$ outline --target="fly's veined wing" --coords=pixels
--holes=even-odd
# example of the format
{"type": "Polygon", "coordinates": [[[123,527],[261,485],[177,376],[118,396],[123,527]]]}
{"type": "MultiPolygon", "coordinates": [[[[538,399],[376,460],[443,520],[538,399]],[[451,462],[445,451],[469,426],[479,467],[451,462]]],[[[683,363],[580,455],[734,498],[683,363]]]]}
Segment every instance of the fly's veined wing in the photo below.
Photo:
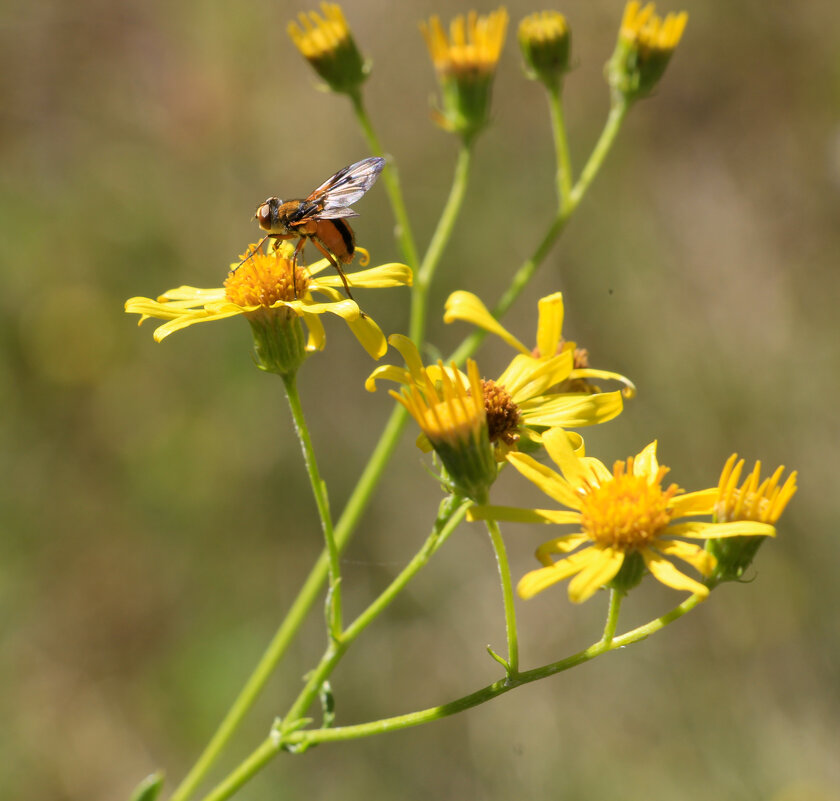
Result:
{"type": "Polygon", "coordinates": [[[306,200],[317,204],[319,208],[317,216],[324,219],[346,218],[359,215],[348,207],[359,200],[373,185],[386,162],[382,157],[371,157],[343,168],[315,190],[311,194],[306,200]]]}

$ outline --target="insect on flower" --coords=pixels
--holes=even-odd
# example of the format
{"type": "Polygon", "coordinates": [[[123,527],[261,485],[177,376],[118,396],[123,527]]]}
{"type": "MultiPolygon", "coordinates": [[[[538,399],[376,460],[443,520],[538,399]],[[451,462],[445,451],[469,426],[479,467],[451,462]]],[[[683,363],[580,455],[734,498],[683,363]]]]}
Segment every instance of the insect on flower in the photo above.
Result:
{"type": "Polygon", "coordinates": [[[355,237],[352,229],[345,219],[359,215],[350,208],[373,186],[386,161],[379,157],[370,157],[343,168],[331,177],[304,199],[283,201],[276,197],[270,197],[256,209],[255,216],[261,228],[267,233],[258,244],[257,249],[269,238],[279,240],[298,239],[292,259],[295,263],[307,240],[311,241],[335,268],[341,278],[348,297],[352,299],[348,282],[341,265],[352,261],[355,251],[355,237]]]}

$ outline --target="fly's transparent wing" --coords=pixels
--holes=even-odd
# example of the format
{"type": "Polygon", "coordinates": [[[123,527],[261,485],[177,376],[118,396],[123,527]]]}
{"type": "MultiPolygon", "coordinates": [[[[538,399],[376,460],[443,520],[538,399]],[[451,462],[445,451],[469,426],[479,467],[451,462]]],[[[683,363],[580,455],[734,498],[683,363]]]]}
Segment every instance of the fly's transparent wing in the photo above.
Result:
{"type": "Polygon", "coordinates": [[[371,157],[355,163],[344,168],[331,177],[306,198],[306,202],[312,204],[313,216],[324,219],[332,219],[359,216],[348,207],[358,201],[374,184],[385,164],[385,159],[378,157],[371,157]]]}

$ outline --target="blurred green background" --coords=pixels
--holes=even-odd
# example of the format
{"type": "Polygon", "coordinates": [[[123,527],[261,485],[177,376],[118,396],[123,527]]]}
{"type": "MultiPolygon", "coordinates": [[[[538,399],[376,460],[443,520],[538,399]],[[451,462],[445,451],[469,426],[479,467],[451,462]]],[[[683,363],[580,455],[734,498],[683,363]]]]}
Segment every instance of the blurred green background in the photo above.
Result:
{"type": "MultiPolygon", "coordinates": [[[[320,548],[320,533],[279,380],[253,369],[248,326],[238,320],[193,328],[158,345],[122,311],[123,300],[180,285],[218,286],[232,258],[255,236],[252,210],[266,195],[304,195],[343,165],[369,155],[345,99],[316,91],[314,76],[286,37],[285,22],[309,5],[264,2],[4,0],[0,14],[0,210],[4,288],[0,297],[1,517],[0,796],[21,801],[125,799],[141,776],[160,766],[175,784],[190,766],[258,657],[320,548]]],[[[687,0],[691,22],[656,96],[637,105],[596,183],[554,251],[505,322],[526,342],[533,340],[537,298],[560,288],[567,301],[566,334],[588,347],[596,365],[632,376],[640,393],[617,421],[588,434],[589,452],[611,463],[657,438],[672,479],[689,488],[712,485],[730,452],[800,470],[800,490],[782,521],[779,539],[762,548],[749,585],[727,585],[691,615],[645,643],[428,727],[279,758],[240,795],[244,799],[741,799],[812,801],[840,798],[839,496],[833,471],[838,442],[840,241],[840,6],[831,0],[786,4],[687,0]]],[[[358,722],[445,702],[497,678],[484,646],[503,646],[504,632],[493,557],[479,525],[464,526],[389,613],[363,636],[334,678],[339,723],[358,722]]],[[[468,201],[434,290],[431,340],[446,353],[467,329],[440,323],[443,299],[455,288],[470,288],[492,305],[541,236],[554,207],[552,154],[545,98],[521,73],[514,26],[535,7],[516,1],[497,80],[493,126],[479,139],[468,201]]],[[[358,42],[375,64],[365,95],[386,149],[398,160],[418,241],[426,244],[449,185],[456,143],[428,120],[434,77],[416,22],[437,10],[445,19],[468,6],[408,0],[390,8],[369,0],[344,5],[358,42]]],[[[393,402],[382,392],[369,396],[362,385],[373,364],[339,321],[331,322],[327,349],[306,364],[299,382],[336,511],[340,509],[393,402]]],[[[428,532],[439,496],[410,432],[344,560],[348,611],[358,610],[402,567],[428,532]]],[[[571,150],[578,170],[601,128],[609,102],[602,74],[623,10],[619,0],[571,1],[560,7],[572,25],[574,69],[565,90],[571,150]]],[[[519,604],[524,664],[532,667],[583,647],[599,636],[606,598],[573,608],[562,589],[519,604]]],[[[240,758],[261,739],[324,647],[321,615],[316,611],[228,758],[240,758]]],[[[398,258],[385,191],[379,185],[360,203],[356,234],[378,263],[398,258]]],[[[647,581],[625,605],[622,628],[656,617],[680,597],[647,581]]],[[[386,332],[405,331],[407,291],[369,292],[362,302],[386,332]]],[[[531,552],[546,532],[520,527],[507,531],[515,576],[534,566],[531,552]]],[[[486,374],[496,375],[511,353],[490,341],[480,354],[486,374]]],[[[532,497],[505,476],[498,498],[532,497]]]]}

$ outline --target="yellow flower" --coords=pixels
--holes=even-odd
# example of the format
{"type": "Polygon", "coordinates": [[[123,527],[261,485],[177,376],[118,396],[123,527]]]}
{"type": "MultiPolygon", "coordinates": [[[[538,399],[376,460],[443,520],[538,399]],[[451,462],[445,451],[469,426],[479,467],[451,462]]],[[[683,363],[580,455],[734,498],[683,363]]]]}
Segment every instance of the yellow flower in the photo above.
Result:
{"type": "Polygon", "coordinates": [[[770,523],[746,521],[720,522],[674,522],[682,518],[712,514],[717,494],[715,488],[681,495],[675,483],[664,489],[662,482],[668,468],[658,466],[655,441],[629,460],[615,463],[612,473],[597,458],[576,456],[564,431],[552,430],[542,438],[548,453],[561,470],[562,475],[526,455],[513,453],[506,458],[518,471],[567,510],[527,509],[499,506],[477,506],[470,510],[468,518],[551,524],[575,524],[580,530],[548,541],[539,547],[536,556],[545,566],[523,576],[517,589],[521,597],[528,599],[556,583],[574,575],[567,591],[572,602],[584,602],[600,588],[612,583],[624,592],[636,584],[645,568],[658,580],[671,588],[708,596],[708,587],[678,570],[669,559],[681,559],[705,577],[711,576],[716,560],[708,551],[684,539],[714,539],[741,536],[773,536],[776,532],[770,523]],[[555,553],[563,556],[556,563],[552,557],[555,553]]]}
{"type": "Polygon", "coordinates": [[[321,2],[322,16],[313,11],[308,14],[301,12],[298,16],[299,22],[290,22],[286,29],[294,44],[333,91],[345,93],[353,93],[369,75],[369,65],[362,56],[355,43],[341,8],[338,4],[321,2]]]}
{"type": "Polygon", "coordinates": [[[688,20],[688,14],[684,11],[676,14],[670,13],[663,18],[656,15],[654,3],[650,2],[643,6],[636,0],[632,0],[626,5],[615,50],[607,66],[608,81],[615,91],[630,101],[649,93],[661,77],[675,49],[679,43],[688,20]]]}
{"type": "Polygon", "coordinates": [[[486,491],[496,478],[498,470],[491,443],[481,381],[476,363],[468,359],[466,377],[453,365],[446,369],[440,360],[437,365],[424,367],[416,348],[408,338],[400,335],[392,335],[388,340],[404,357],[408,369],[385,366],[374,371],[365,384],[369,391],[375,391],[378,378],[398,381],[404,385],[401,393],[391,390],[390,394],[406,408],[419,425],[423,434],[425,450],[433,448],[441,459],[452,482],[460,493],[475,500],[485,500],[486,491]]]}
{"type": "Polygon", "coordinates": [[[550,86],[557,86],[564,73],[568,71],[571,42],[570,31],[565,17],[558,12],[551,10],[531,14],[521,21],[518,34],[520,46],[527,69],[527,73],[530,78],[539,80],[550,86]]]}
{"type": "Polygon", "coordinates": [[[426,41],[432,61],[436,70],[442,93],[442,111],[436,115],[436,120],[443,128],[460,134],[468,142],[488,122],[493,77],[505,39],[508,17],[506,10],[501,8],[484,17],[471,10],[466,17],[459,15],[451,22],[449,39],[438,16],[434,16],[426,23],[421,23],[421,30],[426,41]]]}
{"type": "MultiPolygon", "coordinates": [[[[541,359],[525,352],[516,356],[497,379],[484,379],[480,382],[490,442],[498,460],[502,460],[507,452],[514,448],[534,447],[541,441],[541,432],[552,427],[574,428],[605,422],[617,416],[623,408],[621,392],[570,392],[550,393],[550,389],[566,382],[575,372],[573,368],[573,350],[566,349],[541,359]]],[[[406,362],[407,369],[386,365],[374,370],[365,384],[369,391],[376,391],[376,380],[391,380],[409,387],[418,387],[422,393],[427,383],[427,373],[431,373],[432,383],[439,381],[443,365],[424,368],[416,347],[407,338],[394,335],[388,341],[397,348],[406,362]]],[[[465,386],[469,386],[469,378],[453,367],[450,372],[465,386]]],[[[428,443],[421,437],[417,446],[428,451],[428,443]]]]}
{"type": "MultiPolygon", "coordinates": [[[[324,349],[326,333],[318,316],[327,313],[341,317],[370,355],[378,360],[386,351],[387,345],[380,329],[368,315],[362,313],[357,304],[339,291],[341,280],[337,274],[318,275],[330,265],[325,258],[303,269],[298,267],[292,282],[291,245],[283,243],[270,253],[255,252],[241,264],[235,262],[223,287],[206,289],[184,286],[167,291],[156,300],[142,297],[130,298],[125,305],[126,312],[141,314],[140,323],[149,318],[165,320],[154,332],[154,339],[159,342],[172,333],[195,324],[242,315],[254,325],[302,320],[308,331],[307,352],[324,349]],[[314,300],[313,293],[320,294],[325,300],[314,300]]],[[[348,283],[354,288],[383,288],[411,284],[411,269],[405,265],[392,263],[347,274],[348,283]]],[[[250,245],[248,253],[255,251],[255,245],[250,245]]]]}
{"type": "MultiPolygon", "coordinates": [[[[536,344],[533,349],[529,349],[497,321],[477,296],[469,292],[459,290],[450,295],[445,305],[444,321],[448,323],[458,320],[465,321],[496,335],[523,355],[522,363],[545,362],[561,355],[568,359],[564,363],[569,369],[568,373],[553,387],[554,391],[562,394],[575,393],[598,393],[598,387],[592,384],[591,380],[613,380],[625,384],[621,394],[630,399],[636,392],[634,384],[626,377],[617,373],[588,367],[588,351],[577,348],[576,343],[562,339],[564,306],[562,293],[558,292],[541,298],[538,304],[538,318],[536,344]]],[[[562,424],[549,422],[548,426],[562,424]]]]}
{"type": "MultiPolygon", "coordinates": [[[[720,522],[743,521],[756,521],[774,525],[797,490],[795,471],[780,485],[784,467],[780,466],[770,477],[760,481],[761,464],[758,462],[739,488],[738,484],[744,465],[744,459],[738,460],[737,454],[732,454],[723,468],[714,505],[715,520],[720,522]]],[[[746,537],[738,537],[725,540],[708,542],[707,548],[717,557],[718,564],[714,574],[717,581],[726,581],[739,579],[751,563],[762,541],[746,537]]]]}

